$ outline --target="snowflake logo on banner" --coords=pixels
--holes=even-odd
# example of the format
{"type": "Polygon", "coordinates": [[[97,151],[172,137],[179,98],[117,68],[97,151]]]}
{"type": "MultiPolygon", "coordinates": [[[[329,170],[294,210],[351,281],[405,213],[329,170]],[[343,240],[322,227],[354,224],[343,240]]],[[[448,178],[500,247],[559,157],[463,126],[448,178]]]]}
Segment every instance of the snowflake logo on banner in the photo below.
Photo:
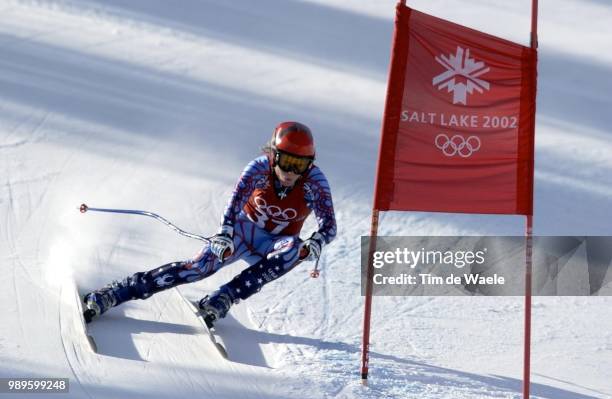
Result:
{"type": "Polygon", "coordinates": [[[470,58],[470,49],[465,50],[458,46],[455,55],[443,55],[435,57],[435,60],[447,70],[434,78],[432,82],[439,90],[446,88],[448,92],[453,92],[453,104],[460,104],[467,105],[467,94],[472,94],[475,90],[482,94],[484,90],[490,90],[490,84],[478,77],[488,72],[490,68],[486,66],[484,62],[477,62],[474,58],[470,58]]]}

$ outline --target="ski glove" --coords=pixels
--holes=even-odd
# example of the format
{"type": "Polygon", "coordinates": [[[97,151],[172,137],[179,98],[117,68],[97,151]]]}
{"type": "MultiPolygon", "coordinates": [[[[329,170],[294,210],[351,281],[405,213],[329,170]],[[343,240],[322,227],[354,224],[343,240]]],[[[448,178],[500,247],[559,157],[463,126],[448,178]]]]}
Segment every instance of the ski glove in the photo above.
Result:
{"type": "Polygon", "coordinates": [[[221,261],[222,261],[227,257],[231,255],[234,251],[233,236],[233,227],[228,225],[223,225],[218,233],[211,238],[210,243],[210,248],[212,253],[221,261]]]}
{"type": "Polygon", "coordinates": [[[309,261],[316,261],[320,258],[322,248],[325,241],[324,237],[318,232],[314,232],[311,237],[304,242],[304,246],[308,251],[308,253],[304,260],[309,261]]]}

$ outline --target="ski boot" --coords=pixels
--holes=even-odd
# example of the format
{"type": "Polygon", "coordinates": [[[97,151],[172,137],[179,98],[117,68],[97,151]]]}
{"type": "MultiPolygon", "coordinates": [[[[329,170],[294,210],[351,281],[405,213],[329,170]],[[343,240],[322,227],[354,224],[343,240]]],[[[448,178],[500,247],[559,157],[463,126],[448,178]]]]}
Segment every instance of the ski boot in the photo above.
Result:
{"type": "Polygon", "coordinates": [[[94,318],[98,317],[110,309],[118,304],[118,291],[123,288],[121,283],[117,281],[114,281],[105,287],[87,294],[84,296],[83,301],[85,305],[85,309],[83,315],[87,323],[90,323],[94,318]]]}
{"type": "Polygon", "coordinates": [[[237,303],[238,301],[227,287],[223,287],[211,295],[207,295],[199,301],[198,306],[208,328],[213,328],[215,322],[225,317],[230,308],[233,303],[237,303]]]}

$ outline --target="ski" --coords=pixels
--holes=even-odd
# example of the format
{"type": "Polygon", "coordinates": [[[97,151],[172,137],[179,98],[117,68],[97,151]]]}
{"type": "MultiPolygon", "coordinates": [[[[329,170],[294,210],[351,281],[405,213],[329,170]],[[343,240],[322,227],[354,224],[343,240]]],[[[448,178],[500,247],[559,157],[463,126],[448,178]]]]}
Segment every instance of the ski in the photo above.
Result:
{"type": "Polygon", "coordinates": [[[206,322],[203,315],[200,311],[196,303],[189,300],[179,291],[175,287],[175,289],[179,295],[198,319],[201,323],[204,328],[207,332],[210,339],[219,353],[224,359],[228,360],[228,354],[226,349],[216,331],[214,327],[209,327],[206,322]]]}
{"type": "Polygon", "coordinates": [[[89,344],[91,350],[95,353],[97,353],[97,346],[94,339],[89,330],[86,320],[86,313],[88,310],[84,308],[83,300],[79,292],[78,287],[75,282],[74,286],[75,298],[77,304],[77,308],[79,315],[79,319],[81,323],[83,332],[89,344]]]}

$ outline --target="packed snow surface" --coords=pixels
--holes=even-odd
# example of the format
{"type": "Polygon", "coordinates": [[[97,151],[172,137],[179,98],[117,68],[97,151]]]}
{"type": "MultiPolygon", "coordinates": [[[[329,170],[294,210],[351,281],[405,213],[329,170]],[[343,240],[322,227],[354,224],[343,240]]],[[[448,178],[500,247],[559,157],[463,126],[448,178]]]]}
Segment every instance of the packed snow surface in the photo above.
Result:
{"type": "MultiPolygon", "coordinates": [[[[256,1],[188,0],[97,0],[88,1],[2,0],[0,4],[0,309],[0,377],[69,377],[71,398],[521,398],[523,338],[523,299],[519,297],[374,297],[369,386],[359,384],[363,302],[360,292],[360,236],[369,234],[373,186],[395,8],[393,0],[264,0],[256,1]],[[332,185],[339,230],[338,238],[323,251],[321,278],[310,279],[306,263],[236,307],[222,326],[232,361],[221,360],[175,289],[116,308],[91,325],[100,353],[91,353],[79,328],[72,281],[89,290],[111,281],[170,262],[190,258],[203,243],[183,237],[151,219],[138,216],[78,213],[78,205],[150,210],[166,217],[185,230],[205,235],[214,234],[237,176],[281,120],[299,120],[311,126],[317,141],[317,161],[332,185]]],[[[601,0],[540,1],[538,106],[536,134],[535,233],[547,235],[611,235],[612,217],[612,78],[612,2],[601,0]]],[[[533,299],[532,393],[534,398],[581,399],[612,398],[612,301],[607,297],[550,297],[533,299]]],[[[529,37],[530,1],[412,0],[408,4],[419,10],[527,45],[529,37]]],[[[523,235],[523,217],[388,212],[381,218],[380,235],[523,235]]],[[[188,298],[199,299],[245,267],[238,262],[204,281],[178,288],[188,298]]],[[[306,226],[307,235],[316,226],[312,220],[306,226]]]]}

